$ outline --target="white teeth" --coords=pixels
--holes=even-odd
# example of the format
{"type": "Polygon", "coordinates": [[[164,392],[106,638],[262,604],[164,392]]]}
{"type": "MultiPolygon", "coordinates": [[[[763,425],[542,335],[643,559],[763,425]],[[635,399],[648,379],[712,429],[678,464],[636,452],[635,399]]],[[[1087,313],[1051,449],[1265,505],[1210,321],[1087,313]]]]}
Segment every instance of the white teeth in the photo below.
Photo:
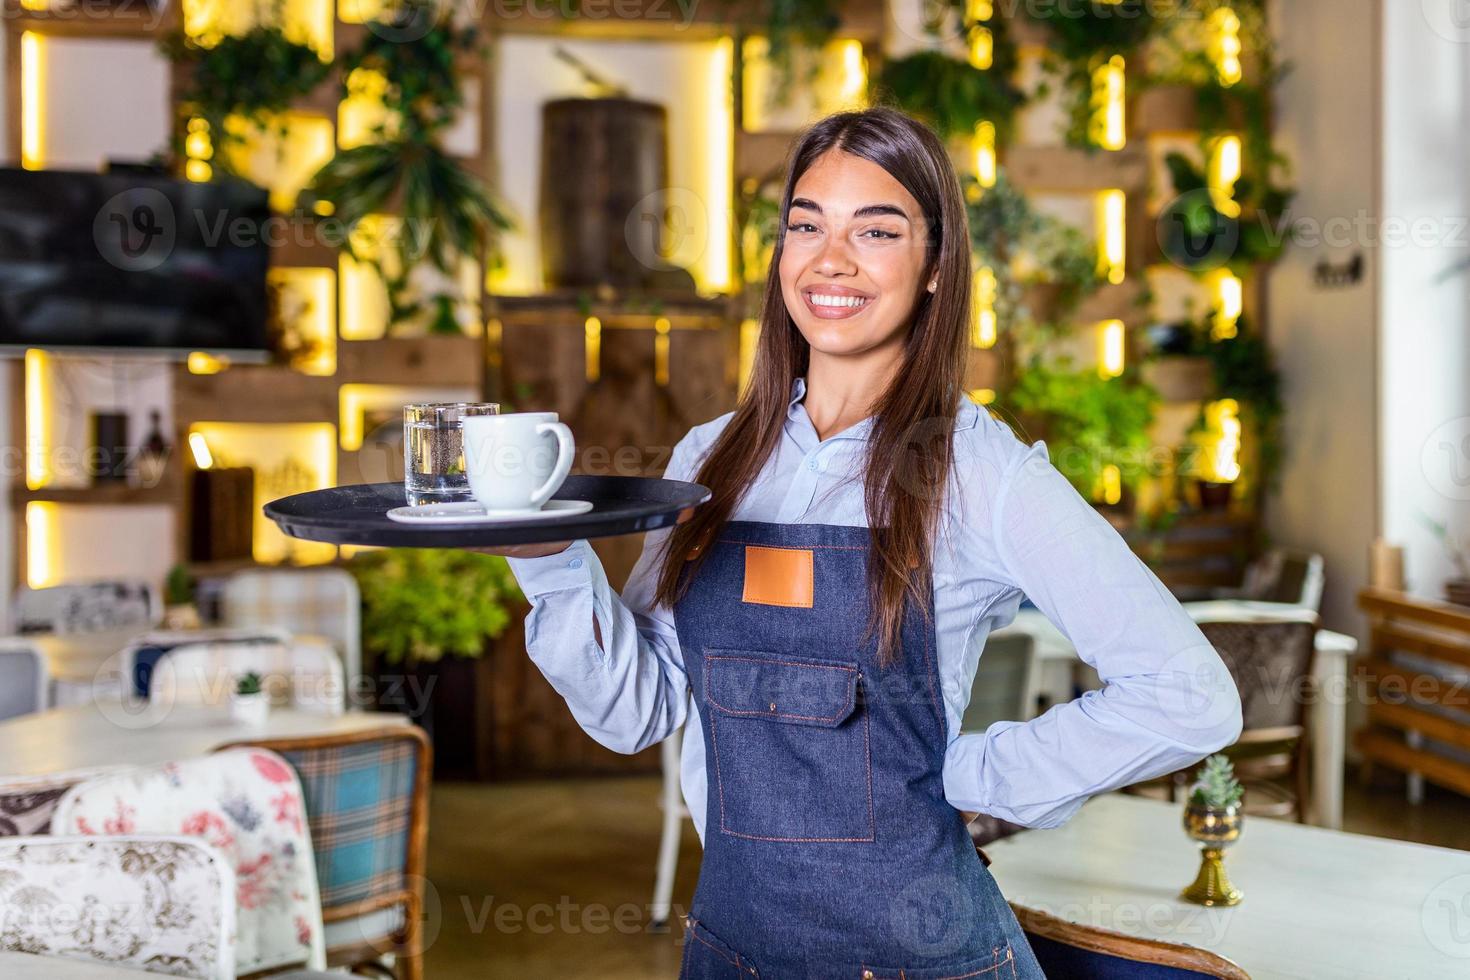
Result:
{"type": "Polygon", "coordinates": [[[809,294],[814,305],[830,307],[860,307],[867,302],[867,298],[855,296],[844,296],[816,293],[809,294]]]}

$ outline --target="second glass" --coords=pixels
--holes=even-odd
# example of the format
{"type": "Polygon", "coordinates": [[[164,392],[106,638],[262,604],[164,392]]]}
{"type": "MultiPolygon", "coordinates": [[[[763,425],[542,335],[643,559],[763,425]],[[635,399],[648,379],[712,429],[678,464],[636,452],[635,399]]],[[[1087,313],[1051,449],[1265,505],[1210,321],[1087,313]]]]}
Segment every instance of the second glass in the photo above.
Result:
{"type": "Polygon", "coordinates": [[[472,500],[465,469],[461,423],[465,417],[499,414],[499,403],[426,403],[405,405],[404,410],[405,495],[409,506],[472,500]]]}

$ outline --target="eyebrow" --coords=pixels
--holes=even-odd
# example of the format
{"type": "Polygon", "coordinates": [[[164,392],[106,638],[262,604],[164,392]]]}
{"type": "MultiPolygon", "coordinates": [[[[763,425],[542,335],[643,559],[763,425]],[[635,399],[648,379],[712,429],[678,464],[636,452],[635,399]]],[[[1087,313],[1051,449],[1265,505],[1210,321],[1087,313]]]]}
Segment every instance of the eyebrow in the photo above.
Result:
{"type": "MultiPolygon", "coordinates": [[[[902,208],[892,204],[870,204],[856,210],[853,216],[858,218],[885,215],[890,215],[909,220],[909,216],[902,208]]],[[[823,214],[822,207],[810,199],[802,198],[794,198],[790,204],[790,208],[800,208],[814,212],[818,214],[823,214]]]]}

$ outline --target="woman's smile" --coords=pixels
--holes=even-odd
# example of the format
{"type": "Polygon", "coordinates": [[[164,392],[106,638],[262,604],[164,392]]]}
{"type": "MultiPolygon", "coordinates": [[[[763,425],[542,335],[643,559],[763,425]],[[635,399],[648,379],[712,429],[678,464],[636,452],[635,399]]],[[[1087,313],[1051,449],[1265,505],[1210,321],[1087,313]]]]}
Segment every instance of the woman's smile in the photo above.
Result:
{"type": "Polygon", "coordinates": [[[822,319],[845,319],[855,316],[867,308],[874,298],[872,294],[843,286],[825,285],[802,290],[802,296],[811,314],[822,319]]]}

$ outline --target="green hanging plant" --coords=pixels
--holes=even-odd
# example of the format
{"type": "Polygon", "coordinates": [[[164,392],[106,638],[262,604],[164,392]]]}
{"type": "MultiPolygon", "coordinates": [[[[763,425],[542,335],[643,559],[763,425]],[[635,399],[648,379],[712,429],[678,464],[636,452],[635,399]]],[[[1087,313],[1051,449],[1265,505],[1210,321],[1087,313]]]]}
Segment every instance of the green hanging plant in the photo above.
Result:
{"type": "Polygon", "coordinates": [[[1093,499],[1107,465],[1118,466],[1123,486],[1135,490],[1149,475],[1150,430],[1159,400],[1157,391],[1127,374],[1119,378],[1103,379],[1095,369],[1076,369],[1068,358],[1059,358],[1052,364],[1035,355],[1018,373],[1014,384],[1003,400],[1010,409],[1040,424],[1052,463],[1083,496],[1093,499]]]}
{"type": "Polygon", "coordinates": [[[923,51],[901,58],[886,61],[872,86],[873,101],[888,102],[929,124],[944,139],[971,137],[980,121],[988,121],[995,124],[998,142],[1005,143],[1012,133],[1016,113],[1026,100],[1025,94],[1011,81],[1011,73],[998,62],[989,70],[976,69],[968,63],[936,51],[923,51]]]}
{"type": "Polygon", "coordinates": [[[1160,244],[1166,258],[1179,267],[1200,274],[1226,265],[1243,277],[1257,264],[1278,260],[1292,234],[1284,218],[1294,192],[1256,178],[1257,169],[1249,166],[1236,183],[1233,199],[1240,207],[1239,215],[1229,215],[1220,210],[1210,193],[1204,172],[1188,156],[1174,151],[1165,157],[1175,196],[1159,217],[1160,244]]]}
{"type": "MultiPolygon", "coordinates": [[[[325,81],[332,67],[310,47],[290,40],[275,22],[261,23],[243,34],[197,39],[180,30],[161,39],[158,47],[171,62],[183,69],[178,99],[189,114],[207,122],[213,155],[210,161],[214,175],[233,174],[230,151],[256,133],[271,132],[284,137],[283,113],[325,81]]],[[[182,158],[183,146],[176,148],[182,158]]]]}
{"type": "Polygon", "coordinates": [[[510,625],[512,609],[525,599],[504,558],[456,549],[385,549],[359,553],[344,566],[355,577],[362,595],[364,648],[381,664],[394,665],[437,661],[447,656],[476,658],[510,625]]]}
{"type": "Polygon", "coordinates": [[[488,191],[482,179],[442,147],[443,134],[463,104],[457,59],[480,50],[477,30],[459,26],[431,0],[410,0],[395,6],[377,27],[370,27],[361,47],[343,56],[344,98],[367,71],[384,80],[377,93],[385,110],[384,117],[364,144],[340,151],[312,178],[311,191],[346,228],[357,231],[370,216],[387,214],[397,219],[397,232],[386,246],[369,235],[344,235],[343,250],[376,270],[388,293],[390,330],[432,309],[431,329],[445,333],[453,316],[445,317],[446,300],[452,310],[453,296],[447,293],[421,299],[413,295],[411,279],[414,268],[423,260],[451,278],[461,257],[478,255],[493,233],[513,227],[509,215],[488,191]],[[425,17],[434,17],[432,28],[407,30],[425,17]]]}
{"type": "Polygon", "coordinates": [[[972,251],[978,267],[990,267],[996,278],[995,310],[1000,328],[1014,335],[1024,348],[1035,348],[1062,335],[1073,325],[1071,319],[1080,304],[1105,284],[1097,272],[1096,244],[1078,229],[1054,217],[1037,211],[1001,168],[993,187],[983,189],[973,175],[962,176],[972,251]],[[1046,308],[1036,308],[1028,303],[1028,287],[1047,286],[1052,294],[1046,308]]]}
{"type": "Polygon", "coordinates": [[[1160,27],[1161,18],[1153,0],[1079,0],[1075,3],[1025,4],[1027,16],[1047,28],[1051,38],[1043,64],[1050,79],[1035,92],[1035,97],[1044,97],[1055,83],[1063,91],[1067,122],[1064,134],[1067,144],[1088,149],[1098,149],[1090,137],[1093,73],[1115,54],[1131,61],[1160,27]]]}

